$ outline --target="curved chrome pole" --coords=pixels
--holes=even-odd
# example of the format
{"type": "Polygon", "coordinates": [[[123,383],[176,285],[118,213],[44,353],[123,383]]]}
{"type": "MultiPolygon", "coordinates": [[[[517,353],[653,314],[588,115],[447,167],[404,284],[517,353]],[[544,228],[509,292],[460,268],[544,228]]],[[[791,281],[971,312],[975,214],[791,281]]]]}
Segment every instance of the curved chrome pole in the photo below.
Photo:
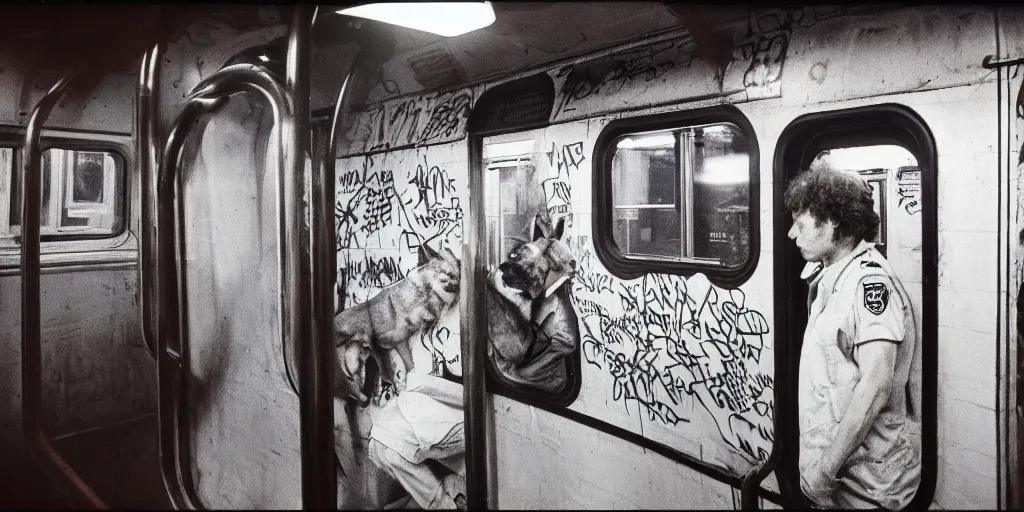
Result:
{"type": "MultiPolygon", "coordinates": [[[[269,100],[278,129],[277,144],[284,149],[285,136],[291,132],[292,106],[283,88],[261,67],[245,64],[237,64],[223,69],[213,74],[198,85],[172,126],[163,152],[157,186],[157,267],[159,278],[156,284],[160,293],[159,308],[158,364],[159,370],[160,457],[167,489],[176,508],[196,508],[200,503],[193,490],[188,458],[189,434],[189,418],[185,400],[188,345],[186,336],[187,318],[185,314],[184,243],[180,193],[177,189],[180,185],[179,169],[182,150],[187,136],[203,116],[219,108],[230,95],[245,92],[254,92],[269,100]]],[[[294,210],[295,204],[291,201],[280,213],[282,226],[290,226],[283,219],[299,217],[300,212],[294,210]]],[[[287,311],[285,306],[297,300],[288,287],[281,286],[282,314],[287,311]]],[[[285,182],[289,169],[286,158],[280,158],[278,169],[279,182],[285,182]]],[[[291,275],[282,273],[281,283],[289,282],[291,275]]]]}
{"type": "Polygon", "coordinates": [[[144,342],[152,357],[157,359],[157,347],[155,327],[158,320],[155,306],[159,295],[155,285],[156,277],[156,189],[157,173],[160,160],[157,115],[159,88],[160,61],[163,53],[163,43],[157,43],[145,54],[141,68],[138,87],[137,124],[137,151],[140,175],[141,201],[139,240],[139,298],[142,330],[144,342]]]}
{"type": "Polygon", "coordinates": [[[177,269],[175,253],[173,185],[181,150],[188,134],[201,117],[217,108],[220,103],[204,98],[191,98],[171,127],[156,182],[156,260],[157,280],[154,287],[159,291],[157,351],[158,373],[158,446],[160,462],[166,490],[175,509],[197,509],[200,502],[193,489],[188,460],[183,460],[188,451],[187,429],[190,423],[185,398],[187,392],[184,361],[179,321],[177,269]],[[163,183],[168,174],[170,184],[163,183]]]}
{"type": "Polygon", "coordinates": [[[79,499],[91,507],[106,509],[106,505],[53,448],[42,431],[40,423],[42,366],[41,362],[40,269],[41,150],[40,139],[42,127],[52,110],[63,97],[69,84],[84,71],[84,65],[58,81],[37,104],[30,118],[26,131],[23,148],[23,164],[21,168],[21,296],[23,433],[33,456],[51,478],[58,481],[65,490],[76,491],[79,499]]]}

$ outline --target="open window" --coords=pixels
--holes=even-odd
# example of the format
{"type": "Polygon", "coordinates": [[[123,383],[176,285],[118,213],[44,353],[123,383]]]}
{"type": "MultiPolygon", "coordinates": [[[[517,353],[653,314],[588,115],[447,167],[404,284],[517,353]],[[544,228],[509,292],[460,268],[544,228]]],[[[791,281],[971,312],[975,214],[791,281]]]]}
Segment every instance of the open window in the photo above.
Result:
{"type": "Polygon", "coordinates": [[[708,111],[657,115],[611,122],[602,133],[595,148],[595,208],[594,239],[598,255],[610,272],[622,278],[635,278],[647,273],[665,273],[687,275],[703,271],[717,284],[736,285],[752,272],[757,260],[757,171],[758,151],[752,129],[742,115],[734,109],[719,108],[708,111]]]}
{"type": "Polygon", "coordinates": [[[789,506],[804,507],[809,505],[800,488],[798,461],[800,457],[798,380],[803,337],[807,324],[807,283],[799,277],[805,263],[793,241],[786,236],[793,222],[783,203],[786,186],[803,170],[822,165],[859,175],[871,187],[875,211],[880,217],[879,233],[874,242],[903,286],[915,318],[917,339],[912,351],[897,354],[897,365],[909,364],[909,377],[905,390],[907,414],[914,429],[920,426],[921,475],[908,508],[927,508],[934,493],[936,450],[937,300],[935,285],[937,280],[936,189],[936,152],[933,138],[924,122],[913,112],[900,105],[883,105],[806,115],[796,119],[781,134],[776,152],[774,170],[776,347],[775,450],[782,455],[777,475],[781,492],[789,506]]]}
{"type": "Polygon", "coordinates": [[[567,291],[575,266],[575,256],[569,248],[564,235],[572,219],[568,184],[545,155],[544,130],[532,130],[484,138],[482,147],[487,233],[486,257],[489,269],[494,269],[501,284],[489,285],[488,309],[497,308],[508,313],[501,322],[489,313],[488,370],[492,387],[502,394],[533,404],[561,407],[570,404],[579,392],[581,364],[579,325],[567,291]],[[545,268],[543,273],[531,270],[545,268]]]}

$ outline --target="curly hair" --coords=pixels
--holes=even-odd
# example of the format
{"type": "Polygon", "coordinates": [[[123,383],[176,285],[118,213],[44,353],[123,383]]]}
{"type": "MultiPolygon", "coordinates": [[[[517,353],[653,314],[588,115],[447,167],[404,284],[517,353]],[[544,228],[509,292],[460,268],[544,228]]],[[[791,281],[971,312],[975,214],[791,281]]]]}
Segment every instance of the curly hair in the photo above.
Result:
{"type": "Polygon", "coordinates": [[[830,220],[835,222],[836,227],[833,237],[835,241],[850,236],[857,240],[873,240],[878,235],[880,220],[873,208],[874,202],[871,188],[867,182],[854,173],[837,170],[828,166],[806,170],[794,179],[787,188],[784,198],[784,206],[789,213],[796,214],[808,211],[818,223],[830,220]]]}

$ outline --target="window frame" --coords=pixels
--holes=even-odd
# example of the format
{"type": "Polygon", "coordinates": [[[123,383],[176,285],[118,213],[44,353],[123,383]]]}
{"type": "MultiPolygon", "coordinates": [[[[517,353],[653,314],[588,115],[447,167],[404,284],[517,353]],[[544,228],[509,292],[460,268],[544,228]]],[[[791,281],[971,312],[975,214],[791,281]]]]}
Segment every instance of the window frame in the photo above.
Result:
{"type": "MultiPolygon", "coordinates": [[[[74,242],[106,242],[102,247],[91,247],[83,250],[99,250],[116,248],[125,244],[130,236],[130,227],[132,223],[132,181],[130,175],[132,149],[128,141],[119,141],[121,134],[56,130],[45,130],[40,138],[40,152],[44,153],[51,149],[56,149],[79,152],[100,152],[110,154],[121,174],[120,184],[115,176],[114,186],[115,200],[120,202],[120,212],[115,205],[115,214],[120,214],[120,223],[112,233],[40,233],[40,239],[43,244],[57,243],[64,246],[74,242]]],[[[24,128],[0,127],[0,147],[14,149],[12,173],[5,178],[10,189],[8,195],[3,201],[8,209],[15,208],[14,174],[19,172],[24,158],[24,128]]],[[[1,227],[8,233],[0,235],[0,251],[20,247],[20,228],[16,234],[12,232],[13,225],[11,216],[7,216],[7,224],[1,227]]],[[[68,247],[67,250],[81,250],[68,247]]],[[[65,252],[62,248],[56,252],[65,252]]]]}
{"type": "Polygon", "coordinates": [[[773,163],[774,244],[773,258],[775,317],[775,374],[774,449],[780,460],[775,472],[784,502],[790,507],[805,508],[810,504],[800,487],[797,463],[799,455],[798,402],[797,393],[801,338],[796,337],[796,317],[805,317],[800,308],[805,308],[806,284],[797,284],[802,266],[798,252],[786,234],[793,221],[785,210],[783,200],[788,178],[798,172],[788,169],[805,169],[822,150],[840,147],[898,144],[915,156],[920,174],[922,210],[922,322],[918,334],[921,345],[921,439],[921,479],[915,496],[907,506],[908,510],[927,508],[933,499],[937,480],[937,391],[938,357],[937,334],[939,315],[937,303],[938,207],[937,186],[939,169],[935,139],[926,122],[911,108],[901,104],[887,103],[876,105],[810,113],[795,118],[783,130],[777,142],[773,163]]]}
{"type": "MultiPolygon", "coordinates": [[[[731,104],[705,108],[617,119],[609,122],[600,133],[595,143],[593,157],[593,197],[592,238],[597,257],[607,271],[616,277],[627,280],[641,277],[647,274],[668,274],[688,277],[701,272],[716,286],[731,288],[738,287],[750,278],[757,266],[760,254],[760,155],[756,132],[746,116],[731,104]],[[749,164],[748,195],[748,254],[740,265],[733,267],[703,264],[696,261],[680,261],[641,258],[623,255],[613,237],[613,212],[615,207],[612,191],[612,163],[616,149],[613,145],[622,137],[637,133],[665,130],[676,130],[722,123],[734,124],[747,138],[747,152],[749,164]]],[[[682,213],[688,208],[682,203],[687,199],[680,194],[676,205],[680,212],[680,222],[687,222],[682,213]]],[[[677,136],[677,155],[679,144],[677,136]]]]}
{"type": "MultiPolygon", "coordinates": [[[[582,386],[582,350],[581,343],[577,343],[573,351],[565,357],[567,376],[567,384],[561,392],[551,393],[526,387],[505,378],[484,351],[484,376],[488,393],[499,395],[532,406],[548,410],[566,410],[579,396],[582,386]]],[[[536,131],[542,132],[550,125],[515,127],[469,134],[469,144],[470,172],[480,172],[483,180],[490,170],[484,157],[484,141],[488,138],[514,135],[536,131]]],[[[464,385],[464,377],[450,372],[446,364],[442,371],[444,379],[464,385]]],[[[488,216],[485,206],[484,219],[488,216]]],[[[484,229],[486,234],[486,220],[484,220],[484,229]]],[[[484,188],[485,198],[487,189],[485,184],[484,188]]],[[[501,241],[499,237],[498,242],[500,247],[501,241]]]]}

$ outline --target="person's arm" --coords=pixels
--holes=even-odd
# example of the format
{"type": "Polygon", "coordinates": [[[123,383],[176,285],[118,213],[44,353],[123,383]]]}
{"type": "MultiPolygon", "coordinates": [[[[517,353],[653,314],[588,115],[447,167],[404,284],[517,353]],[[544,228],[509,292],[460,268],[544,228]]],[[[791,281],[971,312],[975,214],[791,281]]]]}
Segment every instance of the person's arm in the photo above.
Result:
{"type": "Polygon", "coordinates": [[[863,442],[874,421],[889,400],[893,385],[897,352],[906,335],[903,323],[905,307],[888,276],[874,274],[865,276],[857,282],[855,296],[850,319],[852,331],[852,356],[861,374],[837,427],[835,438],[807,479],[807,483],[813,497],[823,502],[834,482],[836,475],[854,452],[863,442]]]}
{"type": "Polygon", "coordinates": [[[839,424],[834,442],[824,454],[821,464],[822,471],[832,480],[857,447],[861,445],[875,419],[889,399],[892,387],[897,349],[897,344],[890,340],[878,340],[861,345],[858,350],[858,360],[862,374],[860,380],[854,389],[853,396],[839,424]]]}

